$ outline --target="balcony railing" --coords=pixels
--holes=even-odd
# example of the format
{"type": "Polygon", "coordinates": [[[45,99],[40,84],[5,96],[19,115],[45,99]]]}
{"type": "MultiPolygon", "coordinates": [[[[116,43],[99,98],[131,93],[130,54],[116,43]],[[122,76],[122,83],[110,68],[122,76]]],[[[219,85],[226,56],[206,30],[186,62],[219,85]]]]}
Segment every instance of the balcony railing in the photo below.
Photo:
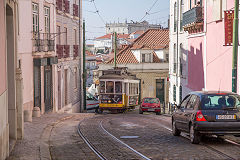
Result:
{"type": "Polygon", "coordinates": [[[76,57],[78,56],[78,45],[73,45],[73,54],[74,52],[73,56],[76,57]]]}
{"type": "Polygon", "coordinates": [[[78,16],[78,5],[74,4],[73,5],[73,16],[79,17],[78,16]]]}
{"type": "Polygon", "coordinates": [[[68,58],[70,55],[70,46],[68,45],[64,45],[64,58],[68,58]]]}
{"type": "Polygon", "coordinates": [[[198,6],[194,8],[191,8],[193,9],[186,11],[188,12],[183,13],[183,19],[182,24],[184,28],[184,30],[190,32],[190,33],[195,32],[199,32],[203,30],[203,7],[199,6],[198,6]]]}
{"type": "Polygon", "coordinates": [[[62,45],[56,45],[57,53],[57,57],[59,58],[63,58],[63,54],[64,46],[62,45]]]}
{"type": "Polygon", "coordinates": [[[48,52],[55,51],[55,41],[53,37],[53,34],[48,33],[44,33],[34,32],[33,35],[33,52],[48,52]]]}

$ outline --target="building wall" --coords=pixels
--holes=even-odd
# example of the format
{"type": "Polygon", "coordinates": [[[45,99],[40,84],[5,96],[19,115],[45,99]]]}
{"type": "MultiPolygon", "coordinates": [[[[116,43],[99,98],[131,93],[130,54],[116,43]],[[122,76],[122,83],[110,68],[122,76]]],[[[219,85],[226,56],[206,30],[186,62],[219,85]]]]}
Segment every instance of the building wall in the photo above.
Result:
{"type": "MultiPolygon", "coordinates": [[[[169,54],[169,73],[170,71],[169,79],[170,83],[169,90],[169,99],[170,103],[175,103],[179,104],[181,100],[180,97],[184,98],[188,93],[192,91],[189,87],[188,84],[188,74],[189,76],[188,69],[188,57],[189,53],[188,38],[187,39],[188,33],[185,31],[180,29],[180,19],[178,22],[178,35],[177,33],[174,29],[174,3],[178,1],[179,7],[178,14],[180,15],[181,14],[180,9],[180,1],[174,0],[175,1],[170,1],[170,33],[169,54]],[[178,68],[178,74],[174,73],[173,71],[174,67],[174,58],[178,59],[179,64],[177,68],[178,68]],[[178,48],[178,57],[174,57],[174,45],[175,43],[178,48]],[[174,101],[174,86],[176,86],[176,101],[174,101]],[[181,58],[182,66],[182,75],[179,74],[180,72],[180,60],[181,58]],[[180,95],[180,85],[182,88],[182,95],[180,95]],[[182,43],[182,52],[180,46],[182,43]],[[178,42],[178,47],[177,45],[178,42]]],[[[187,0],[183,0],[183,13],[189,10],[189,1],[187,0]]]]}
{"type": "Polygon", "coordinates": [[[156,80],[159,79],[164,79],[165,87],[165,104],[169,103],[168,102],[168,99],[169,91],[167,82],[168,72],[140,72],[130,71],[131,73],[136,74],[136,77],[140,79],[141,79],[141,99],[143,99],[145,97],[156,97],[156,80]]]}
{"type": "Polygon", "coordinates": [[[1,0],[0,3],[0,25],[1,23],[0,30],[0,43],[1,41],[0,46],[0,76],[1,74],[0,79],[0,95],[4,92],[6,91],[6,51],[5,44],[6,46],[5,39],[6,41],[5,32],[5,6],[4,8],[5,4],[5,0],[1,0]]]}
{"type": "MultiPolygon", "coordinates": [[[[73,45],[79,45],[79,27],[78,20],[77,18],[72,16],[73,14],[73,7],[74,1],[70,0],[70,13],[65,13],[61,11],[57,11],[56,18],[56,30],[59,25],[62,33],[56,37],[56,44],[58,44],[58,40],[57,40],[60,36],[61,42],[60,46],[61,45],[70,45],[70,56],[67,58],[62,58],[58,60],[57,68],[57,72],[60,72],[61,76],[61,77],[60,81],[57,73],[55,76],[56,81],[57,79],[56,86],[60,83],[60,92],[59,90],[57,86],[56,88],[55,93],[57,94],[55,102],[57,107],[57,111],[79,112],[80,112],[80,89],[79,68],[79,57],[75,58],[73,58],[74,51],[73,49],[73,45]],[[65,83],[67,83],[67,100],[67,104],[65,104],[65,83]],[[64,28],[67,28],[67,44],[65,44],[65,32],[64,28]],[[61,104],[59,104],[58,95],[59,91],[60,93],[61,91],[61,104]],[[67,70],[67,82],[65,80],[65,70],[67,70]],[[76,40],[75,42],[75,32],[74,30],[78,31],[76,32],[77,33],[76,40]],[[76,81],[75,74],[77,77],[77,87],[75,82],[76,81]]],[[[76,3],[77,3],[78,6],[78,0],[76,3]]],[[[80,47],[79,50],[81,49],[80,47]]]]}
{"type": "Polygon", "coordinates": [[[8,156],[9,152],[9,135],[8,116],[7,97],[7,93],[6,88],[7,90],[6,83],[7,78],[6,71],[6,47],[5,49],[6,41],[6,37],[5,32],[6,34],[5,23],[5,0],[0,0],[0,45],[0,90],[0,111],[1,109],[0,116],[0,159],[4,159],[8,156]]]}
{"type": "MultiPolygon", "coordinates": [[[[206,86],[207,90],[217,90],[232,91],[232,46],[224,46],[225,42],[225,34],[224,19],[219,20],[221,21],[216,22],[220,10],[214,9],[216,8],[214,2],[210,1],[209,0],[207,7],[207,23],[208,21],[207,28],[207,35],[206,33],[207,41],[207,58],[206,63],[207,61],[206,68],[207,66],[206,83],[207,81],[206,86]]],[[[223,7],[227,6],[227,10],[233,9],[234,5],[234,1],[232,0],[228,1],[223,1],[222,3],[223,7]],[[225,3],[227,2],[227,5],[225,3]]],[[[224,16],[223,11],[226,9],[223,9],[222,14],[222,18],[224,18],[224,16]]]]}

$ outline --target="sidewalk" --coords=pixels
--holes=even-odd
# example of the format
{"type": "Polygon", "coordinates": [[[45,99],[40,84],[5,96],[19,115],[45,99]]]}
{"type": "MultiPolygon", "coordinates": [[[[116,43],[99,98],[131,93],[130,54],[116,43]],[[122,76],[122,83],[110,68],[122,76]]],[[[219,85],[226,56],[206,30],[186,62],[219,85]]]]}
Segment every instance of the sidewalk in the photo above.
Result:
{"type": "Polygon", "coordinates": [[[60,114],[54,113],[48,113],[50,114],[45,114],[38,118],[33,118],[33,122],[25,122],[24,125],[24,139],[16,142],[16,144],[8,159],[6,160],[47,160],[51,159],[50,153],[49,150],[49,140],[51,133],[51,132],[55,125],[56,125],[61,122],[72,118],[77,116],[79,121],[79,122],[85,118],[93,116],[93,114],[83,113],[85,114],[70,114],[64,113],[60,114]]]}

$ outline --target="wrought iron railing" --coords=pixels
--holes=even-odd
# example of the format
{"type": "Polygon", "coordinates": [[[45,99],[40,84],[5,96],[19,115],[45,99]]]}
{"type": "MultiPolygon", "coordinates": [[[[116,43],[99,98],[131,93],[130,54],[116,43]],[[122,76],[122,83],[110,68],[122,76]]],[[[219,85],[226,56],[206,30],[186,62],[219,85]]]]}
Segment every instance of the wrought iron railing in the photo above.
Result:
{"type": "Polygon", "coordinates": [[[182,25],[184,26],[188,25],[192,23],[196,23],[204,21],[203,20],[203,11],[202,13],[203,8],[200,6],[196,7],[195,7],[190,10],[186,11],[188,12],[183,13],[183,20],[182,24],[183,23],[182,25]]]}
{"type": "Polygon", "coordinates": [[[33,35],[33,52],[46,52],[55,51],[55,39],[54,34],[46,33],[34,32],[33,35]]]}

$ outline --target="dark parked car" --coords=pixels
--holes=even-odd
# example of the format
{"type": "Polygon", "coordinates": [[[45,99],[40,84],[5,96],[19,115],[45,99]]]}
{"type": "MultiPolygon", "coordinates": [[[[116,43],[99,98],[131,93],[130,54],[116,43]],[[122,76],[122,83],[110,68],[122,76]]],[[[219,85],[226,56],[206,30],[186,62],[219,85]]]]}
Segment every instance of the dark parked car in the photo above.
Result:
{"type": "Polygon", "coordinates": [[[202,135],[206,134],[211,135],[226,135],[224,134],[240,135],[240,96],[234,93],[228,92],[218,92],[211,91],[207,92],[193,92],[186,96],[181,103],[177,108],[172,115],[172,131],[174,136],[179,136],[182,131],[189,133],[191,142],[195,144],[198,144],[202,135]]]}
{"type": "Polygon", "coordinates": [[[139,113],[142,114],[144,113],[142,112],[154,112],[158,115],[160,115],[161,112],[160,101],[158,98],[153,98],[145,97],[147,98],[143,98],[142,102],[139,108],[139,113]]]}

